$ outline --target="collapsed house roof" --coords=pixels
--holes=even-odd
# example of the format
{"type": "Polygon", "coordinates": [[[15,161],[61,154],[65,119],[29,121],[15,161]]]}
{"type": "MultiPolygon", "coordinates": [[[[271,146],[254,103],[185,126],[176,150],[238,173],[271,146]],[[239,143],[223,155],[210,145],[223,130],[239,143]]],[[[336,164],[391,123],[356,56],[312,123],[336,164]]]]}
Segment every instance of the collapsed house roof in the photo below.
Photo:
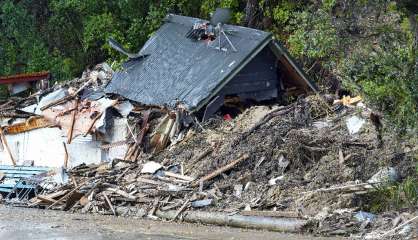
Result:
{"type": "MultiPolygon", "coordinates": [[[[190,111],[198,111],[210,101],[247,65],[264,49],[269,48],[276,57],[283,71],[287,74],[287,78],[306,91],[311,90],[317,91],[316,86],[308,80],[303,72],[292,59],[284,48],[273,38],[272,34],[264,31],[239,26],[225,25],[229,32],[228,37],[238,51],[227,50],[219,51],[225,46],[229,46],[226,38],[216,39],[212,41],[194,41],[186,37],[191,28],[197,23],[206,20],[169,14],[166,18],[165,22],[161,27],[145,44],[137,55],[143,57],[131,59],[125,63],[125,69],[114,74],[113,78],[106,89],[106,93],[114,93],[144,104],[152,104],[174,106],[178,103],[182,103],[190,111]],[[222,47],[218,47],[220,39],[222,47]]],[[[253,81],[258,77],[254,76],[253,81]]]]}

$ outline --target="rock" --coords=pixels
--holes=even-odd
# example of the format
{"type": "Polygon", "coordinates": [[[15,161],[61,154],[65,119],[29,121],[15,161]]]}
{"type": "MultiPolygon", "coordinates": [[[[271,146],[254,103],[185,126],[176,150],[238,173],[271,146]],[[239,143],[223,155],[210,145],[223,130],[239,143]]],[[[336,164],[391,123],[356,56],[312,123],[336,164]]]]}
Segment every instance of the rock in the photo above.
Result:
{"type": "Polygon", "coordinates": [[[246,204],[244,210],[247,211],[251,211],[251,207],[250,204],[246,204]]]}

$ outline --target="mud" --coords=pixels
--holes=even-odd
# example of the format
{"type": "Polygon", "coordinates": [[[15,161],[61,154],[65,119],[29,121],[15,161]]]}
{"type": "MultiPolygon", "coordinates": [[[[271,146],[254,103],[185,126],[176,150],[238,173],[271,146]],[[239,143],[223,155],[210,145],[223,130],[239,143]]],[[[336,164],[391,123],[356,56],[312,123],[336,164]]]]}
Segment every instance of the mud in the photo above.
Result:
{"type": "Polygon", "coordinates": [[[250,158],[223,175],[206,184],[206,188],[212,189],[217,197],[217,203],[209,209],[234,212],[246,209],[291,211],[298,212],[302,215],[313,217],[322,211],[323,207],[327,206],[330,213],[343,209],[351,209],[351,212],[344,215],[346,223],[332,222],[327,225],[320,225],[314,230],[319,234],[341,234],[346,236],[361,231],[361,223],[352,220],[353,211],[368,208],[363,196],[355,193],[347,194],[332,192],[317,194],[306,194],[306,192],[337,185],[352,184],[359,182],[365,182],[383,167],[393,166],[400,175],[400,179],[414,174],[414,157],[403,153],[404,143],[398,140],[390,129],[378,130],[369,117],[372,111],[363,105],[359,107],[351,107],[326,105],[317,95],[296,101],[289,112],[271,119],[246,137],[242,137],[253,126],[275,108],[263,106],[251,108],[232,121],[225,121],[220,118],[211,120],[200,128],[195,129],[196,133],[191,138],[184,141],[152,158],[156,162],[163,162],[167,165],[174,164],[182,165],[187,173],[197,178],[209,173],[244,154],[248,154],[250,158]],[[350,134],[346,125],[346,119],[355,115],[366,121],[358,133],[350,134]],[[193,157],[211,148],[215,149],[213,153],[199,162],[193,162],[193,157]],[[280,176],[284,177],[273,186],[268,185],[269,180],[280,176]],[[243,192],[237,196],[235,186],[243,186],[243,192]],[[343,231],[345,224],[350,228],[343,231]]]}
{"type": "Polygon", "coordinates": [[[101,239],[103,240],[118,239],[124,240],[137,239],[175,240],[180,239],[209,239],[213,240],[230,239],[263,239],[267,240],[274,239],[305,240],[318,240],[327,238],[317,238],[306,236],[285,234],[211,226],[207,226],[192,224],[182,224],[154,221],[150,221],[137,219],[87,214],[71,214],[59,211],[50,211],[22,208],[16,208],[0,206],[0,239],[21,240],[31,239],[34,240],[50,240],[54,239],[67,240],[73,239],[82,240],[94,240],[101,239]]]}

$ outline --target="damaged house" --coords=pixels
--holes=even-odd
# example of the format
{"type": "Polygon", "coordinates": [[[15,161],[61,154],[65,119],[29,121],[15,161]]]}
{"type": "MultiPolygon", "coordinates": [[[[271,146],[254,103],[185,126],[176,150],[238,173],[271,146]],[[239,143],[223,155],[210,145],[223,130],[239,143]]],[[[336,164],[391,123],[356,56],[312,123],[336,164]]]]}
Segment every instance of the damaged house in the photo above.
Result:
{"type": "Polygon", "coordinates": [[[310,82],[285,49],[273,37],[271,33],[238,26],[227,25],[213,18],[211,22],[200,19],[175,15],[168,15],[160,29],[148,40],[138,54],[129,54],[114,41],[109,42],[114,48],[129,56],[129,60],[124,63],[123,70],[115,72],[106,64],[101,64],[84,72],[81,78],[43,90],[24,99],[4,101],[0,106],[0,114],[2,127],[1,136],[0,165],[35,166],[62,168],[71,168],[81,164],[109,162],[115,159],[136,160],[142,152],[151,153],[162,150],[171,142],[180,142],[192,120],[187,116],[195,115],[204,120],[209,118],[228,102],[262,101],[278,99],[284,96],[304,93],[310,91],[317,91],[316,85],[310,82]]]}
{"type": "MultiPolygon", "coordinates": [[[[200,112],[205,120],[215,113],[224,103],[226,99],[233,97],[239,97],[240,101],[250,100],[259,101],[275,99],[287,94],[298,94],[317,89],[315,85],[307,79],[302,69],[298,67],[286,50],[273,37],[271,33],[239,26],[223,25],[217,31],[215,26],[223,23],[211,22],[200,19],[175,15],[168,15],[163,25],[145,44],[138,54],[131,54],[129,61],[124,64],[124,71],[115,73],[111,82],[106,88],[106,92],[120,95],[134,101],[152,105],[166,105],[173,107],[180,103],[190,112],[200,112]]],[[[119,47],[115,48],[126,53],[119,47]]]]}

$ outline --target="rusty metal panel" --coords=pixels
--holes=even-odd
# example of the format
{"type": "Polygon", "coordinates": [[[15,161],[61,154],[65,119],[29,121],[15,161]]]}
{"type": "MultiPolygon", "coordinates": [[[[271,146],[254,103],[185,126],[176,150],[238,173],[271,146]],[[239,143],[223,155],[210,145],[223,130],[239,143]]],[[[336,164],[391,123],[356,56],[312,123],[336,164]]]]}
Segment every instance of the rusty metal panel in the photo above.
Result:
{"type": "Polygon", "coordinates": [[[45,71],[41,71],[43,72],[30,73],[20,74],[8,76],[0,77],[0,84],[9,84],[27,82],[37,81],[39,80],[48,79],[49,77],[49,72],[45,71]]]}
{"type": "Polygon", "coordinates": [[[51,122],[46,119],[42,117],[34,117],[30,118],[24,122],[19,123],[8,126],[4,128],[5,135],[6,134],[16,134],[25,132],[40,128],[49,127],[54,125],[51,122]]]}

